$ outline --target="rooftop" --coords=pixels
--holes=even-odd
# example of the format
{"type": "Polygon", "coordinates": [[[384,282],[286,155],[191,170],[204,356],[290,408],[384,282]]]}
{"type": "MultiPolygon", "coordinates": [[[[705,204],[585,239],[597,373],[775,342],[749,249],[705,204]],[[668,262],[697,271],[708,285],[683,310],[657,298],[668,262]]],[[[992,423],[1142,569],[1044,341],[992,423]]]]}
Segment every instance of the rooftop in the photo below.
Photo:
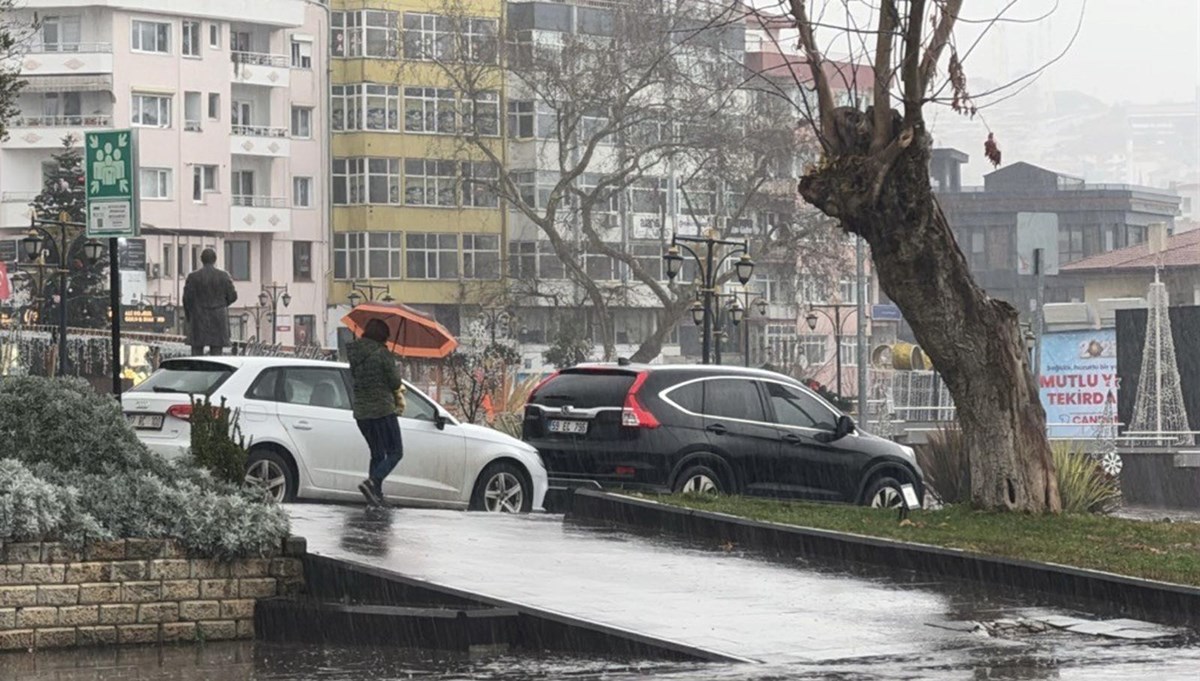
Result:
{"type": "Polygon", "coordinates": [[[1159,255],[1151,254],[1146,243],[1088,257],[1060,267],[1061,272],[1094,272],[1099,270],[1118,271],[1153,270],[1159,257],[1164,268],[1200,267],[1200,229],[1179,233],[1168,237],[1165,251],[1159,255]]]}

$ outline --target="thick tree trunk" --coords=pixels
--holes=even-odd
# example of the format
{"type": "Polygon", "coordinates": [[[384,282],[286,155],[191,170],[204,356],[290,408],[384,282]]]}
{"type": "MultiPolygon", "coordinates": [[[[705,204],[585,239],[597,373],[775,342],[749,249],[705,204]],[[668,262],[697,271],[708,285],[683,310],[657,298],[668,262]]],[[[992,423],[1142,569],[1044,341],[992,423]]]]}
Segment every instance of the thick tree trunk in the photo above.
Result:
{"type": "MultiPolygon", "coordinates": [[[[945,217],[933,196],[928,175],[929,139],[921,130],[890,168],[876,202],[870,200],[879,165],[862,154],[850,153],[834,157],[805,174],[799,185],[800,195],[822,211],[840,220],[844,230],[862,235],[871,247],[874,266],[882,289],[902,310],[917,339],[952,393],[969,458],[973,502],[978,508],[1058,512],[1061,506],[1042,408],[1014,307],[990,297],[976,285],[945,217]]],[[[843,144],[843,148],[863,150],[862,144],[843,144]]],[[[870,140],[869,125],[858,130],[870,140]]]]}

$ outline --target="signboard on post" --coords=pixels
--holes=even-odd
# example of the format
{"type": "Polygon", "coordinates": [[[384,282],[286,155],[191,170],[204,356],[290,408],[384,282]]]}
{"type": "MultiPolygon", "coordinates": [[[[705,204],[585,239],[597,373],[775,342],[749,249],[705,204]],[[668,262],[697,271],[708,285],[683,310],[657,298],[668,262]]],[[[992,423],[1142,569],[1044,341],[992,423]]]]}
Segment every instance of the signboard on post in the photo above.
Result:
{"type": "Polygon", "coordinates": [[[120,130],[89,132],[85,134],[85,163],[87,218],[87,236],[94,238],[136,237],[140,233],[136,187],[138,170],[136,137],[135,130],[120,130]]]}
{"type": "Polygon", "coordinates": [[[1116,418],[1116,398],[1119,386],[1117,376],[1115,331],[1110,329],[1048,333],[1044,336],[1039,375],[1040,392],[1050,435],[1058,437],[1091,437],[1104,422],[1106,408],[1111,403],[1111,417],[1116,418]]]}

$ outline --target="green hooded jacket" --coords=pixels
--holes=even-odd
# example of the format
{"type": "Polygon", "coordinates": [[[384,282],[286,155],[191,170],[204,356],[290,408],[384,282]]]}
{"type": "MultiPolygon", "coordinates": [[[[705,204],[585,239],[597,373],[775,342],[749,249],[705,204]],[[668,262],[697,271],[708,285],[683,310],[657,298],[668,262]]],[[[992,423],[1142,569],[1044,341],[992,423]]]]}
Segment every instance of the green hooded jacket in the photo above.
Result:
{"type": "Polygon", "coordinates": [[[368,338],[362,338],[351,343],[348,349],[348,355],[353,392],[353,414],[355,419],[372,419],[396,414],[396,390],[403,385],[394,354],[387,350],[384,345],[368,338]]]}

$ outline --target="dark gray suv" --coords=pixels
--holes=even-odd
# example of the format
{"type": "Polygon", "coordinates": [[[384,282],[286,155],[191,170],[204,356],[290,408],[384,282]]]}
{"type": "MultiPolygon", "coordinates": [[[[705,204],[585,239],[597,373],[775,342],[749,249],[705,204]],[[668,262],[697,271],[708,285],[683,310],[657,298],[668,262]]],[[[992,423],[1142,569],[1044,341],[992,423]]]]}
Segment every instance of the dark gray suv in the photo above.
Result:
{"type": "Polygon", "coordinates": [[[715,492],[843,502],[895,507],[902,505],[902,484],[912,484],[921,499],[924,493],[923,476],[911,448],[863,432],[853,421],[794,379],[768,371],[719,366],[595,364],[583,365],[554,374],[534,390],[524,412],[523,439],[538,449],[550,474],[551,492],[589,485],[678,492],[715,492]]]}

